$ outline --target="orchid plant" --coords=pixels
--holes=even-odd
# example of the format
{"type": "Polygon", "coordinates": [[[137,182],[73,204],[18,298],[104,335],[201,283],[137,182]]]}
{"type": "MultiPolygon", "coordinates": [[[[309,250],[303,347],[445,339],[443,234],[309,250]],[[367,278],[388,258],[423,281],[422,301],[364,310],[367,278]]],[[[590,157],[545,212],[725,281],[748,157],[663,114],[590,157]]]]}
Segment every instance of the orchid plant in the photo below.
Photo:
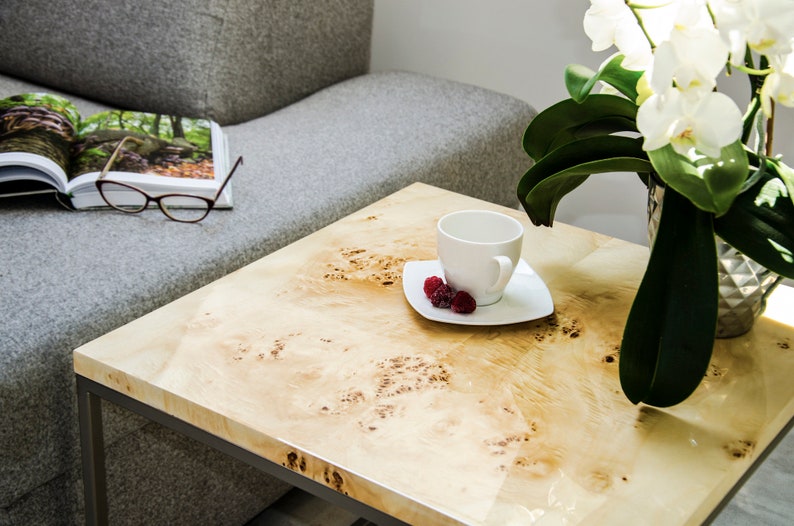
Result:
{"type": "Polygon", "coordinates": [[[619,365],[621,386],[629,401],[664,407],[684,401],[699,385],[710,362],[715,337],[718,285],[715,234],[760,264],[785,277],[794,278],[794,171],[772,152],[775,115],[779,106],[794,107],[794,0],[592,0],[583,22],[594,51],[618,49],[596,72],[578,64],[566,67],[565,83],[571,97],[541,112],[528,126],[523,139],[524,148],[535,162],[518,184],[518,195],[533,224],[551,226],[559,200],[595,173],[636,172],[647,185],[650,177],[665,187],[664,206],[646,271],[628,316],[622,340],[619,365]],[[745,109],[718,88],[719,81],[740,74],[749,79],[749,103],[745,109]]]}

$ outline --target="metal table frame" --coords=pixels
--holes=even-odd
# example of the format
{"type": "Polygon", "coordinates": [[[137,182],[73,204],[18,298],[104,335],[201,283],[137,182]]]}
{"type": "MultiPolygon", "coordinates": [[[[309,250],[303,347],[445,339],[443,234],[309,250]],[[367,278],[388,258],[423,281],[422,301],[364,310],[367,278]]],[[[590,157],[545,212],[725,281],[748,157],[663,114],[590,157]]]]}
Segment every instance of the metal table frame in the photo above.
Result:
{"type": "Polygon", "coordinates": [[[101,399],[109,401],[202,443],[327,501],[381,526],[406,526],[407,524],[385,513],[298,473],[286,467],[266,459],[184,421],[80,375],[76,374],[86,522],[90,526],[108,524],[108,514],[104,442],[101,409],[101,399]]]}

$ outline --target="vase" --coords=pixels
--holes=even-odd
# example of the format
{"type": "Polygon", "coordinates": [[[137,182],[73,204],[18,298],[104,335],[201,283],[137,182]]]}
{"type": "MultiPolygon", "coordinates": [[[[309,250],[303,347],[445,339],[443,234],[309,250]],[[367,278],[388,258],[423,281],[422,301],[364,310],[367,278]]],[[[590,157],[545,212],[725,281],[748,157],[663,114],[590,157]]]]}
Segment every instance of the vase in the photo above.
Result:
{"type": "MultiPolygon", "coordinates": [[[[718,278],[719,282],[718,303],[718,313],[716,338],[727,338],[739,336],[749,331],[757,318],[764,310],[767,297],[783,278],[757,263],[724,241],[716,235],[715,239],[718,261],[718,278]]],[[[657,182],[654,177],[650,175],[648,185],[648,232],[649,246],[653,244],[661,215],[663,205],[664,187],[657,182]]]]}

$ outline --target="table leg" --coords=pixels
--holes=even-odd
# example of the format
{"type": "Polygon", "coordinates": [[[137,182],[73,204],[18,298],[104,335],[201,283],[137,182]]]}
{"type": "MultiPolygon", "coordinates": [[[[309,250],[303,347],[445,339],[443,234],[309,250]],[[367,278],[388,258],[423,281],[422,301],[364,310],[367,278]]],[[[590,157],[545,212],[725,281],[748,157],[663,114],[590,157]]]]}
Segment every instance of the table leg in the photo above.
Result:
{"type": "Polygon", "coordinates": [[[79,420],[82,461],[85,507],[85,518],[87,526],[103,525],[108,523],[108,517],[103,434],[101,408],[101,398],[88,390],[85,380],[80,375],[76,376],[77,385],[79,420]]]}
{"type": "Polygon", "coordinates": [[[342,494],[328,486],[306,477],[284,466],[277,464],[241,447],[166,413],[82,376],[76,375],[77,384],[85,501],[86,525],[91,526],[108,524],[108,516],[103,433],[101,413],[101,399],[134,412],[179,433],[198,441],[247,464],[317,496],[333,504],[344,508],[381,526],[408,526],[407,524],[383,512],[342,494]]]}

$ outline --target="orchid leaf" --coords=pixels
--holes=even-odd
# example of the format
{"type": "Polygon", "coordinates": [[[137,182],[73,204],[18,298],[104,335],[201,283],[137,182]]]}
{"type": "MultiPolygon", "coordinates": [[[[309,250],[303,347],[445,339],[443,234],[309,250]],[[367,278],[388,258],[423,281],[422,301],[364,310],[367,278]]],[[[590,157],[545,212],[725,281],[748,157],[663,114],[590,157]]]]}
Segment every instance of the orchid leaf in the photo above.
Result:
{"type": "Polygon", "coordinates": [[[578,103],[572,99],[566,99],[548,108],[537,115],[528,125],[523,138],[523,147],[530,157],[537,161],[555,149],[578,139],[624,131],[637,132],[636,121],[637,106],[627,99],[613,95],[591,95],[583,103],[578,103]]]}
{"type": "Polygon", "coordinates": [[[685,196],[696,206],[704,211],[713,213],[719,216],[727,212],[740,191],[749,171],[749,165],[744,147],[739,140],[732,144],[722,148],[720,158],[710,158],[702,156],[694,160],[677,153],[671,145],[649,152],[649,157],[656,171],[666,184],[685,196]]]}
{"type": "Polygon", "coordinates": [[[758,263],[780,275],[794,279],[794,226],[791,219],[794,215],[794,207],[791,190],[779,176],[775,164],[768,162],[769,170],[749,189],[738,196],[728,212],[715,220],[715,231],[726,242],[758,263]]]}
{"type": "Polygon", "coordinates": [[[783,163],[777,159],[768,159],[768,164],[770,165],[786,186],[789,198],[794,204],[794,169],[783,163]]]}
{"type": "Polygon", "coordinates": [[[622,389],[631,402],[666,407],[682,402],[695,390],[702,380],[710,361],[716,329],[718,302],[717,260],[712,215],[696,208],[688,199],[668,187],[665,192],[661,219],[647,268],[630,311],[624,331],[619,360],[619,372],[622,389]]]}
{"type": "Polygon", "coordinates": [[[549,146],[549,152],[574,141],[590,137],[605,136],[618,132],[633,131],[634,123],[623,117],[617,116],[612,117],[606,117],[592,121],[576,128],[570,128],[562,132],[558,133],[553,142],[549,146]]]}
{"type": "Polygon", "coordinates": [[[649,172],[652,168],[640,139],[618,136],[596,136],[572,142],[554,150],[532,166],[525,174],[519,182],[517,191],[519,199],[534,225],[552,225],[558,203],[567,194],[584,182],[591,174],[614,172],[649,172]]]}
{"type": "Polygon", "coordinates": [[[625,55],[617,54],[601,66],[597,73],[585,66],[577,64],[568,65],[565,70],[564,77],[567,90],[573,99],[578,102],[582,102],[588,97],[598,81],[606,82],[632,101],[636,101],[638,96],[637,83],[642,75],[642,71],[633,71],[624,69],[621,65],[625,55]]]}

